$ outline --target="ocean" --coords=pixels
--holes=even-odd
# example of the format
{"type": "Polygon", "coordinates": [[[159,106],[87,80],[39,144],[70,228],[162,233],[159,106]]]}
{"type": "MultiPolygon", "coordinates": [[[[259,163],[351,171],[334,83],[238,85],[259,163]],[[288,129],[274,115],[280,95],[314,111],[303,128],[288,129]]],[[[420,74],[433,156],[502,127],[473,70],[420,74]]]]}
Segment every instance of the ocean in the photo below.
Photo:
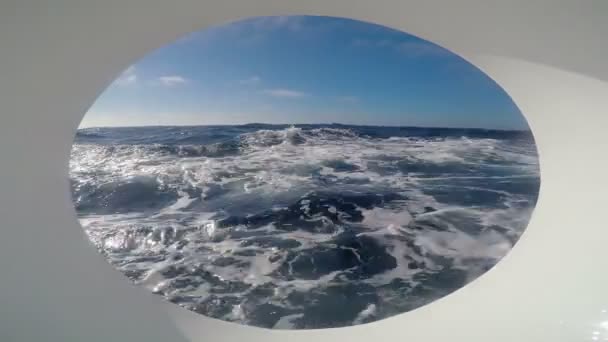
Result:
{"type": "Polygon", "coordinates": [[[531,132],[467,129],[330,125],[283,125],[249,124],[230,126],[96,128],[78,129],[71,154],[70,169],[71,190],[78,219],[91,241],[113,266],[134,282],[187,309],[215,318],[254,326],[279,329],[312,329],[348,326],[370,322],[416,309],[459,289],[493,267],[516,244],[530,218],[537,199],[540,182],[537,152],[531,132]]]}

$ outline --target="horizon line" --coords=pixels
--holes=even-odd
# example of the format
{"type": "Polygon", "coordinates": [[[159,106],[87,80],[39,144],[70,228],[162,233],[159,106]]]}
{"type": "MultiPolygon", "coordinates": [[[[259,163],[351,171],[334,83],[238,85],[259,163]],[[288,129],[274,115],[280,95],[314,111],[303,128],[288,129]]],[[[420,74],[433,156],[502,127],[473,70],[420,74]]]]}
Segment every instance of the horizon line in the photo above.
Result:
{"type": "Polygon", "coordinates": [[[263,125],[274,126],[291,126],[318,125],[339,125],[344,126],[367,127],[398,128],[438,129],[470,129],[494,131],[528,132],[532,131],[529,127],[524,129],[510,128],[511,129],[503,128],[471,127],[458,126],[460,127],[440,126],[394,125],[382,125],[360,124],[356,124],[338,123],[334,122],[330,123],[276,123],[254,122],[247,122],[249,123],[233,124],[175,124],[169,125],[165,124],[151,125],[102,126],[96,126],[78,127],[77,130],[86,129],[113,128],[134,128],[157,127],[210,127],[233,126],[263,125]]]}

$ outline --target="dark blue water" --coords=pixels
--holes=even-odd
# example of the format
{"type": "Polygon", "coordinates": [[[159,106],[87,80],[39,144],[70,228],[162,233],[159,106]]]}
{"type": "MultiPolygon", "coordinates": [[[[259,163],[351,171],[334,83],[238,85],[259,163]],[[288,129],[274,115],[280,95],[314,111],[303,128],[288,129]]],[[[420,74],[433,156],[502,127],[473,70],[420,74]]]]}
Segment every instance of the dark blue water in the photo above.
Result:
{"type": "Polygon", "coordinates": [[[132,280],[175,303],[205,315],[229,321],[277,329],[327,328],[365,323],[408,311],[433,301],[465,285],[493,266],[508,252],[524,230],[536,202],[539,185],[539,172],[535,145],[530,132],[464,129],[327,125],[279,125],[253,124],[237,126],[94,128],[77,131],[70,167],[74,203],[85,231],[108,260],[132,280]]]}
{"type": "Polygon", "coordinates": [[[359,126],[335,124],[312,125],[308,124],[294,125],[277,125],[252,123],[243,125],[189,126],[157,126],[135,127],[95,128],[80,129],[76,136],[76,143],[109,144],[156,144],[179,145],[187,144],[206,145],[238,140],[239,135],[264,130],[285,130],[291,127],[295,127],[311,133],[315,129],[322,129],[326,128],[347,131],[363,137],[384,139],[394,137],[443,138],[457,138],[461,137],[499,139],[519,139],[532,142],[532,134],[528,131],[514,131],[462,128],[439,128],[359,126]]]}

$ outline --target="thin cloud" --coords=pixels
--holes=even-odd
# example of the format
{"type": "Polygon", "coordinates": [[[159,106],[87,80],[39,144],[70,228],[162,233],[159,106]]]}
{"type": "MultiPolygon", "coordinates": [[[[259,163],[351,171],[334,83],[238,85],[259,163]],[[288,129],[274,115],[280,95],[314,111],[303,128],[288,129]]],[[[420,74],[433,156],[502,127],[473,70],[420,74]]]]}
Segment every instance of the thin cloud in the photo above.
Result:
{"type": "Polygon", "coordinates": [[[402,54],[415,57],[434,56],[445,56],[450,54],[449,51],[438,46],[433,44],[419,41],[408,41],[399,43],[396,47],[397,51],[402,54]]]}
{"type": "Polygon", "coordinates": [[[263,91],[264,93],[275,97],[284,98],[300,98],[308,96],[308,94],[298,91],[287,89],[267,89],[263,91]]]}
{"type": "Polygon", "coordinates": [[[338,20],[324,21],[312,19],[308,16],[290,15],[284,15],[282,16],[267,16],[245,19],[222,25],[209,28],[202,32],[196,34],[196,38],[197,44],[213,41],[230,41],[240,45],[253,46],[267,42],[272,39],[272,33],[277,32],[288,33],[296,36],[300,39],[309,40],[313,40],[321,38],[327,34],[345,25],[344,21],[338,20]]]}
{"type": "Polygon", "coordinates": [[[136,84],[138,80],[138,78],[135,71],[135,66],[131,66],[125,70],[115,81],[114,83],[120,86],[128,86],[136,84]]]}
{"type": "Polygon", "coordinates": [[[261,17],[253,19],[250,21],[246,21],[243,23],[251,23],[254,29],[267,31],[268,30],[274,30],[278,29],[291,31],[294,32],[298,32],[304,28],[303,23],[305,18],[298,16],[270,16],[268,17],[261,17]]]}
{"type": "Polygon", "coordinates": [[[261,82],[261,78],[258,76],[252,76],[252,77],[244,79],[238,81],[239,84],[244,85],[255,85],[260,83],[261,82]]]}
{"type": "Polygon", "coordinates": [[[170,75],[166,76],[162,76],[158,78],[159,83],[164,86],[171,87],[184,84],[188,82],[184,77],[177,75],[170,75]]]}
{"type": "Polygon", "coordinates": [[[361,39],[354,39],[352,42],[352,46],[360,48],[389,48],[405,56],[414,57],[441,56],[445,56],[450,54],[450,52],[438,46],[428,42],[415,40],[409,41],[402,41],[386,39],[379,40],[361,39]]]}

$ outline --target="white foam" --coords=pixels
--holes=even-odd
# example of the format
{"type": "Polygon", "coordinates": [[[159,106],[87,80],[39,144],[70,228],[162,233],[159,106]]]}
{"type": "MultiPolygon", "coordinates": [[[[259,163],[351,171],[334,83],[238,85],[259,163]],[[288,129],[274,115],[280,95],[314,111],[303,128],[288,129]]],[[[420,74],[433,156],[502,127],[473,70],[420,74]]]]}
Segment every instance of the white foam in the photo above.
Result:
{"type": "MultiPolygon", "coordinates": [[[[496,262],[505,255],[524,228],[532,209],[525,197],[485,186],[483,182],[512,181],[538,176],[538,163],[532,147],[516,147],[495,139],[445,138],[427,139],[414,138],[366,139],[341,129],[319,129],[308,132],[294,127],[279,131],[260,131],[242,136],[244,145],[241,155],[209,158],[204,156],[183,158],[144,146],[116,146],[74,145],[70,165],[71,176],[76,185],[84,187],[124,181],[133,177],[146,177],[179,194],[175,201],[154,212],[101,215],[80,215],[80,221],[90,238],[121,271],[144,271],[139,283],[151,290],[206,298],[211,295],[209,283],[172,290],[170,280],[161,275],[170,266],[202,269],[225,281],[241,282],[250,285],[249,289],[228,293],[234,296],[244,296],[257,287],[270,283],[275,286],[274,295],[267,301],[284,305],[286,297],[295,291],[305,292],[344,282],[340,275],[346,270],[338,270],[311,280],[302,279],[282,280],[274,276],[289,252],[295,253],[328,243],[347,228],[338,224],[335,231],[313,233],[305,230],[280,231],[271,223],[254,229],[256,234],[296,240],[302,245],[288,251],[251,245],[243,248],[242,242],[248,237],[228,239],[229,234],[241,232],[239,226],[219,228],[217,221],[233,206],[237,215],[246,216],[264,209],[285,208],[312,191],[341,193],[344,189],[368,193],[392,192],[404,196],[381,207],[362,209],[363,221],[351,223],[361,229],[360,234],[373,238],[397,260],[396,267],[360,281],[375,286],[385,285],[398,278],[415,286],[414,276],[422,272],[440,272],[442,266],[435,263],[435,256],[450,258],[454,267],[467,271],[472,279],[482,271],[479,265],[496,262]],[[475,181],[474,185],[461,185],[462,190],[491,191],[504,197],[501,207],[491,208],[468,207],[441,203],[425,190],[456,182],[475,181]],[[429,175],[407,172],[407,165],[459,166],[466,170],[495,162],[493,168],[505,171],[495,176],[462,172],[429,175]],[[479,232],[468,231],[453,221],[455,217],[473,221],[481,227],[479,232]],[[415,229],[415,224],[431,222],[442,228],[415,229]],[[213,265],[220,258],[232,258],[236,262],[225,265],[213,265]],[[201,196],[189,195],[187,189],[200,189],[201,196]],[[408,264],[413,261],[424,266],[410,268],[408,264]],[[342,169],[330,166],[340,164],[351,166],[342,169]],[[415,245],[417,249],[411,248],[405,241],[415,245]]],[[[357,324],[379,315],[379,307],[370,303],[352,323],[357,324]]],[[[278,329],[291,329],[302,313],[282,317],[274,326],[278,329]]],[[[246,323],[246,312],[237,304],[225,319],[246,323]]],[[[310,215],[312,201],[301,200],[301,210],[310,215]]],[[[340,215],[339,207],[328,206],[329,213],[340,215]]],[[[179,277],[191,277],[194,284],[201,279],[187,274],[179,277]]],[[[333,225],[327,218],[319,217],[310,220],[324,220],[333,225]]],[[[395,297],[398,302],[409,298],[395,297]]],[[[249,226],[245,234],[254,230],[249,226]]]]}
{"type": "Polygon", "coordinates": [[[400,233],[398,228],[407,226],[411,222],[412,218],[411,214],[407,211],[402,209],[402,210],[396,212],[385,208],[376,207],[370,210],[361,210],[364,217],[362,224],[367,227],[374,229],[377,232],[382,234],[387,233],[395,235],[400,233]]]}
{"type": "Polygon", "coordinates": [[[368,319],[376,314],[377,309],[375,304],[369,304],[364,310],[359,313],[353,322],[354,325],[360,324],[364,322],[367,318],[368,319]]]}
{"type": "Polygon", "coordinates": [[[273,327],[273,329],[280,329],[287,330],[292,329],[296,326],[295,325],[293,321],[300,318],[304,316],[304,314],[294,314],[290,315],[284,316],[277,321],[273,327]]]}

